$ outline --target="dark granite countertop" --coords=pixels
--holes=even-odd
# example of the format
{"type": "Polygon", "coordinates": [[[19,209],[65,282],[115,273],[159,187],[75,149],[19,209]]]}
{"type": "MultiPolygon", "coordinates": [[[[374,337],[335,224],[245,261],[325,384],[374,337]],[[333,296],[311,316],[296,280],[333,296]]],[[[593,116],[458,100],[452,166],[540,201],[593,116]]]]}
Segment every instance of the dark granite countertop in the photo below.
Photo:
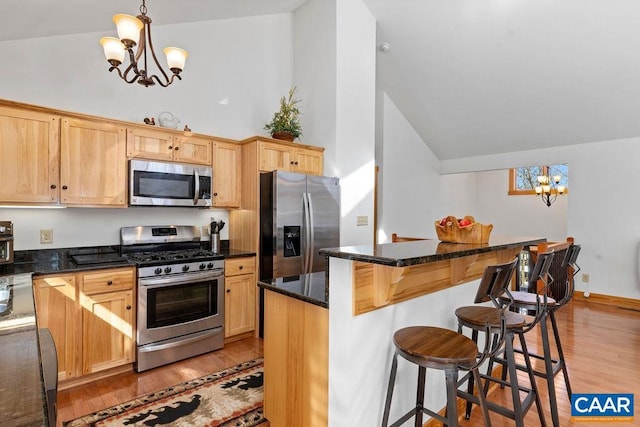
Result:
{"type": "MultiPolygon", "coordinates": [[[[76,248],[69,248],[34,250],[16,251],[14,255],[14,264],[0,265],[0,277],[8,275],[29,274],[39,275],[61,273],[70,273],[89,270],[133,266],[137,265],[121,256],[119,244],[111,246],[100,246],[76,248]],[[95,262],[85,263],[77,263],[73,257],[77,260],[86,261],[83,257],[90,254],[95,262]]],[[[256,256],[255,252],[231,249],[222,244],[221,255],[225,258],[233,258],[251,256],[256,256]]]]}
{"type": "Polygon", "coordinates": [[[315,273],[305,274],[294,276],[284,277],[267,280],[262,279],[258,281],[258,286],[264,289],[280,293],[321,307],[328,308],[328,279],[325,272],[317,272],[315,273]]]}
{"type": "Polygon", "coordinates": [[[400,267],[423,264],[431,262],[449,259],[514,247],[534,245],[546,241],[546,238],[532,237],[504,236],[492,236],[487,244],[478,244],[444,243],[436,239],[382,244],[376,245],[351,246],[321,249],[320,253],[326,256],[391,266],[400,267]]]}
{"type": "Polygon", "coordinates": [[[43,426],[48,424],[44,386],[38,342],[38,332],[36,324],[31,278],[30,273],[12,276],[0,277],[0,396],[0,411],[3,425],[34,425],[43,426]]]}

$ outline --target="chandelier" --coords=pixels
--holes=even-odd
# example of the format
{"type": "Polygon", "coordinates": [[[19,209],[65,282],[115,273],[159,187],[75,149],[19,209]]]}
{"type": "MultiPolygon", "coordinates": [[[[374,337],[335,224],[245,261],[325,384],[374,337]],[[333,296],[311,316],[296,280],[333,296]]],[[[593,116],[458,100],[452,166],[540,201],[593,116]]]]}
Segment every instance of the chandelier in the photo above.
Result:
{"type": "Polygon", "coordinates": [[[100,43],[103,47],[106,59],[111,65],[109,72],[116,70],[119,76],[129,84],[136,82],[147,87],[152,86],[157,83],[164,87],[169,86],[176,78],[181,80],[180,74],[183,70],[188,53],[184,50],[174,47],[166,47],[164,50],[169,68],[172,73],[170,79],[167,72],[162,68],[154,51],[151,36],[151,19],[147,15],[145,0],[141,0],[140,13],[137,17],[124,14],[117,14],[113,16],[113,20],[116,25],[119,38],[111,37],[102,37],[100,43]],[[148,56],[148,49],[152,58],[162,77],[154,74],[150,75],[148,66],[151,65],[148,56]],[[128,54],[129,64],[123,72],[119,67],[124,61],[126,53],[128,54]],[[137,51],[133,52],[137,44],[137,51]]]}
{"type": "Polygon", "coordinates": [[[535,188],[535,194],[541,196],[543,202],[549,207],[554,203],[558,195],[564,194],[566,190],[565,186],[559,184],[562,178],[561,175],[556,175],[550,176],[550,167],[544,167],[542,175],[537,176],[537,180],[538,184],[535,188]]]}

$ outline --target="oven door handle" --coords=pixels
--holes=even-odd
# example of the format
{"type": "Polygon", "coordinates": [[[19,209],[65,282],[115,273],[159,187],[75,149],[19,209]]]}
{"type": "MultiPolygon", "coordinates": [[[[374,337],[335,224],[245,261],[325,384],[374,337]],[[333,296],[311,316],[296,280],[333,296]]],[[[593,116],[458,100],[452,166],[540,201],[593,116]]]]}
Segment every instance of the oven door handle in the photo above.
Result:
{"type": "Polygon", "coordinates": [[[216,269],[205,272],[190,273],[187,275],[175,275],[168,277],[138,278],[139,285],[148,288],[154,288],[170,285],[176,285],[194,283],[200,282],[204,280],[210,280],[224,278],[224,269],[216,269]]]}
{"type": "Polygon", "coordinates": [[[189,338],[179,337],[173,341],[167,342],[160,344],[155,344],[145,345],[137,348],[139,352],[152,352],[181,346],[190,343],[196,342],[210,337],[221,333],[223,329],[222,327],[218,327],[212,330],[204,331],[192,334],[189,338]]]}

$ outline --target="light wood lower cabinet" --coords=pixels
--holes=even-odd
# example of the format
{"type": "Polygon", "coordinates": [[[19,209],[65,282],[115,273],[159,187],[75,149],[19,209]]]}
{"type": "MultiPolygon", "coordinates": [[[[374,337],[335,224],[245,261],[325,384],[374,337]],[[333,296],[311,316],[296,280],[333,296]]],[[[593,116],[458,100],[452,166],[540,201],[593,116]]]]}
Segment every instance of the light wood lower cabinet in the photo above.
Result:
{"type": "Polygon", "coordinates": [[[255,264],[255,257],[244,257],[225,260],[225,338],[229,338],[253,331],[255,330],[256,306],[256,287],[255,264]]]}
{"type": "Polygon", "coordinates": [[[59,366],[58,378],[62,383],[88,375],[133,363],[135,355],[134,326],[135,313],[134,296],[135,271],[133,267],[120,268],[87,271],[68,275],[51,275],[34,277],[34,290],[38,328],[50,328],[56,347],[59,366]]]}
{"type": "Polygon", "coordinates": [[[329,318],[328,309],[265,289],[264,326],[264,412],[271,426],[328,426],[328,332],[329,318]]]}

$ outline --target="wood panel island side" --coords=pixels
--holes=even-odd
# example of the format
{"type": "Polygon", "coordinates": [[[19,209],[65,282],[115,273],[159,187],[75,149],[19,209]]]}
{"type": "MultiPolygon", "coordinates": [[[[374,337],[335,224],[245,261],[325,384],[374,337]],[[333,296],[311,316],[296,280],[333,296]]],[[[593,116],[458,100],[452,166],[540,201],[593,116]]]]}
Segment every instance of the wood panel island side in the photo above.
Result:
{"type": "MultiPolygon", "coordinates": [[[[486,244],[453,244],[430,240],[321,249],[320,253],[327,257],[329,268],[325,285],[326,305],[318,306],[323,312],[312,317],[298,316],[283,320],[285,309],[265,306],[265,416],[271,420],[299,410],[304,406],[313,413],[326,415],[306,420],[310,426],[380,425],[393,348],[392,337],[395,330],[411,325],[430,325],[456,329],[454,311],[457,306],[472,304],[478,280],[487,266],[511,260],[525,247],[543,242],[545,238],[527,237],[493,236],[486,244]],[[300,373],[313,373],[313,392],[304,394],[305,403],[300,401],[299,383],[286,386],[280,380],[277,386],[269,378],[269,365],[278,367],[280,377],[291,378],[300,373]],[[294,341],[283,346],[283,333],[294,341]],[[316,321],[322,326],[308,327],[316,321]]],[[[412,367],[401,363],[399,367],[390,418],[398,417],[414,404],[417,372],[412,367]]],[[[426,406],[445,407],[444,378],[427,379],[426,406]]],[[[291,300],[292,306],[314,303],[295,293],[279,290],[270,283],[263,282],[266,293],[273,292],[291,300]]]]}

